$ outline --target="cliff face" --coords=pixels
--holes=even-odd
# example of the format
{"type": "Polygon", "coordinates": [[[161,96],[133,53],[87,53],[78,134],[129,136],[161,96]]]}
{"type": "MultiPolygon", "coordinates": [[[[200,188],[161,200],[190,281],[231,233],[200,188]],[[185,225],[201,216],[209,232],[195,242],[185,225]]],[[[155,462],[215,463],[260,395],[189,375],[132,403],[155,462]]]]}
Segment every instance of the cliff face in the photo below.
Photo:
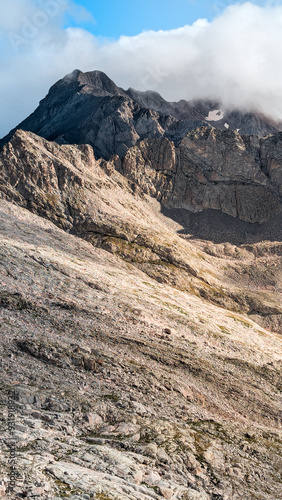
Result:
{"type": "Polygon", "coordinates": [[[146,192],[155,197],[168,208],[184,208],[193,212],[197,212],[206,209],[213,209],[251,223],[263,223],[269,220],[281,210],[282,165],[281,161],[282,143],[282,138],[281,134],[274,137],[264,138],[241,136],[236,132],[231,131],[225,132],[202,127],[187,134],[177,147],[166,139],[158,140],[151,139],[143,141],[127,152],[121,168],[124,174],[139,185],[146,192]]]}
{"type": "MultiPolygon", "coordinates": [[[[140,139],[148,137],[162,137],[172,124],[177,123],[177,119],[171,116],[164,116],[153,110],[141,107],[138,103],[130,98],[123,90],[119,88],[102,72],[83,73],[77,70],[55,84],[32,115],[22,122],[17,128],[30,131],[50,140],[60,143],[77,144],[89,144],[94,147],[96,157],[102,157],[108,160],[112,154],[125,155],[126,151],[140,139]]],[[[1,141],[2,146],[10,138],[15,130],[1,141]]],[[[188,129],[193,126],[189,123],[188,129]]]]}

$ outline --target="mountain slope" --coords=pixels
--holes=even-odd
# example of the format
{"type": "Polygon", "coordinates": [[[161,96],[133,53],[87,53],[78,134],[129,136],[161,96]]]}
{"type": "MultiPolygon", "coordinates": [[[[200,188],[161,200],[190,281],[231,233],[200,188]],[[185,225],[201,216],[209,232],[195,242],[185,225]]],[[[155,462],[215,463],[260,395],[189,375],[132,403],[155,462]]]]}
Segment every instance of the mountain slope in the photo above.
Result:
{"type": "MultiPolygon", "coordinates": [[[[0,382],[0,415],[2,443],[0,454],[0,496],[7,500],[18,498],[87,500],[280,500],[282,495],[281,459],[282,315],[282,133],[262,137],[242,134],[224,127],[225,114],[212,103],[167,103],[156,93],[119,89],[107,76],[99,72],[82,73],[77,70],[53,86],[36,111],[22,124],[37,131],[18,130],[3,140],[0,155],[0,382]],[[17,477],[14,492],[9,491],[10,459],[14,448],[17,477]]],[[[249,127],[268,127],[263,118],[234,115],[249,127]]]]}
{"type": "MultiPolygon", "coordinates": [[[[234,310],[254,314],[262,324],[266,324],[278,332],[282,326],[281,291],[281,273],[277,273],[272,267],[278,265],[280,244],[268,246],[274,254],[273,262],[269,259],[269,273],[264,273],[262,265],[257,261],[252,285],[252,272],[247,271],[248,285],[242,279],[242,288],[236,270],[225,266],[224,259],[213,262],[212,258],[202,254],[188,239],[180,238],[177,232],[184,228],[163,215],[161,205],[147,194],[143,183],[138,184],[118,173],[117,169],[124,170],[129,168],[129,157],[125,158],[123,165],[117,157],[111,162],[95,159],[91,146],[59,146],[30,133],[18,131],[10,143],[4,146],[0,154],[1,175],[0,180],[0,192],[3,197],[47,218],[60,227],[120,256],[133,263],[144,272],[161,282],[172,284],[178,288],[193,292],[216,304],[226,306],[234,310]]],[[[162,169],[164,165],[168,167],[172,149],[162,151],[161,145],[157,145],[160,173],[158,178],[163,179],[162,169]]],[[[138,171],[142,180],[147,179],[147,193],[152,189],[149,166],[147,172],[143,171],[140,161],[138,171]]],[[[132,176],[136,174],[136,153],[133,147],[131,158],[132,166],[132,176]]],[[[246,269],[253,266],[253,256],[260,252],[254,249],[246,263],[246,269]]],[[[156,186],[163,191],[163,203],[169,192],[165,183],[156,186]]],[[[257,201],[249,197],[250,210],[256,211],[257,201]]],[[[150,156],[153,163],[154,155],[152,150],[150,156]]]]}
{"type": "MultiPolygon", "coordinates": [[[[281,337],[266,331],[242,315],[210,304],[202,298],[157,282],[133,266],[90,244],[55,227],[52,223],[8,202],[1,201],[0,218],[1,235],[0,252],[1,287],[0,294],[1,332],[1,424],[7,422],[7,396],[12,394],[15,405],[17,451],[16,466],[21,478],[14,493],[42,500],[64,498],[76,500],[86,494],[95,499],[125,500],[180,499],[222,500],[249,499],[277,500],[281,498],[281,421],[281,337]]],[[[4,426],[2,436],[0,486],[3,499],[8,485],[8,437],[4,426]]]]}
{"type": "MultiPolygon", "coordinates": [[[[281,498],[281,420],[281,337],[277,333],[281,316],[281,242],[240,246],[184,239],[177,234],[182,227],[162,214],[159,202],[147,195],[135,184],[117,172],[114,161],[96,160],[90,146],[59,146],[30,133],[19,131],[1,152],[0,251],[1,375],[2,423],[7,421],[7,396],[13,394],[16,408],[17,469],[22,478],[15,491],[29,498],[52,499],[68,497],[72,500],[88,495],[94,499],[127,500],[177,499],[218,500],[250,499],[277,500],[281,498]]],[[[3,499],[7,488],[9,436],[3,431],[3,446],[0,456],[3,499]]]]}

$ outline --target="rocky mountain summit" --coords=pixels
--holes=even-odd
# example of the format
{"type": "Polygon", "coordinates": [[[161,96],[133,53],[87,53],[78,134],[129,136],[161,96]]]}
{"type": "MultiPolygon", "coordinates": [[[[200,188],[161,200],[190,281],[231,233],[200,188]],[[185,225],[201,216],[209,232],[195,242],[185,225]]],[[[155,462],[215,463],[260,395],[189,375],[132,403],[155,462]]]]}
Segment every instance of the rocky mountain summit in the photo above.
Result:
{"type": "Polygon", "coordinates": [[[236,130],[241,134],[255,134],[261,136],[275,133],[282,129],[281,125],[268,118],[257,113],[244,113],[237,110],[225,111],[219,110],[220,104],[209,101],[189,102],[182,100],[177,103],[170,103],[166,101],[156,92],[142,92],[131,89],[126,91],[116,86],[107,75],[99,71],[84,73],[76,70],[55,84],[33,113],[0,141],[0,147],[8,141],[17,129],[21,129],[33,132],[45,138],[59,143],[78,144],[90,144],[94,148],[96,157],[102,157],[108,160],[112,154],[116,154],[123,158],[129,148],[135,145],[138,141],[150,138],[157,138],[166,137],[177,145],[186,136],[188,132],[202,125],[212,126],[221,130],[236,130]]]}
{"type": "Polygon", "coordinates": [[[204,117],[214,118],[220,110],[189,103],[167,103],[153,93],[120,90],[106,75],[96,72],[85,74],[77,71],[55,84],[34,114],[22,123],[37,125],[36,131],[18,130],[3,141],[0,153],[0,351],[1,408],[0,498],[15,500],[21,498],[87,500],[280,500],[282,496],[281,417],[282,359],[282,247],[281,208],[282,182],[282,134],[242,135],[235,130],[212,127],[204,117]],[[17,473],[15,489],[11,492],[11,449],[16,450],[12,463],[17,473]]]}
{"type": "MultiPolygon", "coordinates": [[[[223,112],[214,109],[215,104],[211,102],[191,103],[184,101],[170,104],[155,92],[139,92],[132,89],[125,91],[114,84],[104,73],[97,71],[86,73],[76,70],[54,85],[33,114],[17,127],[61,144],[88,144],[93,147],[95,158],[111,159],[116,154],[115,168],[141,187],[144,192],[156,197],[167,209],[187,210],[192,213],[207,210],[215,210],[247,222],[262,224],[271,220],[277,215],[280,222],[282,189],[281,156],[282,132],[276,132],[278,128],[265,119],[261,123],[258,115],[244,115],[232,111],[230,120],[236,128],[239,122],[232,121],[235,115],[241,119],[240,129],[222,128],[223,112]]],[[[3,147],[13,135],[13,130],[1,143],[3,147]]]]}

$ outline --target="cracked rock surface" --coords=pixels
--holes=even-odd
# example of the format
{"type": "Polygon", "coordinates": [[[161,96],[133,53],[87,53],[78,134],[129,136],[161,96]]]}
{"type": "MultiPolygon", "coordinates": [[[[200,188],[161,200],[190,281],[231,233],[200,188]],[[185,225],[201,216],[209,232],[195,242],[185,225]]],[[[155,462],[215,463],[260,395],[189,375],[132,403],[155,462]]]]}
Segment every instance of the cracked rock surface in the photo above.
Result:
{"type": "Polygon", "coordinates": [[[281,336],[263,328],[245,316],[212,304],[202,298],[158,281],[116,256],[58,228],[52,223],[6,201],[2,201],[0,216],[1,236],[1,368],[1,485],[3,498],[38,498],[179,499],[236,499],[247,498],[280,499],[281,493],[281,336]],[[19,476],[14,496],[7,494],[9,443],[12,438],[16,444],[16,465],[19,476]],[[11,437],[7,430],[7,401],[12,394],[16,426],[11,437]]]}
{"type": "MultiPolygon", "coordinates": [[[[248,499],[279,500],[281,496],[281,353],[281,241],[269,222],[269,240],[250,233],[244,242],[217,242],[198,238],[176,217],[170,217],[170,206],[165,210],[151,190],[154,186],[168,194],[167,184],[159,187],[162,172],[176,177],[180,152],[169,140],[143,142],[133,148],[124,161],[115,156],[108,162],[96,159],[91,146],[57,145],[30,133],[19,131],[1,151],[0,204],[0,284],[1,416],[0,491],[3,498],[133,500],[146,499],[231,500],[248,499]],[[9,492],[9,459],[12,442],[15,448],[17,479],[14,493],[9,492]],[[142,186],[134,166],[137,157],[141,168],[148,168],[148,192],[142,186]],[[121,174],[131,161],[131,173],[121,174]],[[8,429],[13,417],[13,431],[8,429]]],[[[279,157],[271,155],[264,145],[264,164],[271,174],[255,166],[251,158],[256,147],[233,134],[230,138],[235,151],[244,143],[249,183],[276,193],[279,187],[279,157]]],[[[203,147],[211,148],[221,140],[213,131],[208,134],[199,129],[178,148],[203,158],[203,147]]],[[[241,168],[239,163],[232,175],[239,182],[241,168]]],[[[213,168],[210,164],[207,176],[213,183],[213,168]]],[[[245,229],[250,222],[236,220],[245,229]]],[[[226,166],[223,161],[220,171],[226,176],[226,166]]]]}
{"type": "Polygon", "coordinates": [[[153,92],[124,91],[101,72],[83,73],[77,70],[56,83],[34,113],[0,142],[0,414],[1,437],[0,458],[0,497],[6,500],[30,499],[161,500],[282,500],[281,420],[282,356],[282,143],[281,126],[258,114],[216,110],[214,102],[169,103],[153,92]],[[15,474],[15,488],[11,490],[11,473],[15,474]]]}

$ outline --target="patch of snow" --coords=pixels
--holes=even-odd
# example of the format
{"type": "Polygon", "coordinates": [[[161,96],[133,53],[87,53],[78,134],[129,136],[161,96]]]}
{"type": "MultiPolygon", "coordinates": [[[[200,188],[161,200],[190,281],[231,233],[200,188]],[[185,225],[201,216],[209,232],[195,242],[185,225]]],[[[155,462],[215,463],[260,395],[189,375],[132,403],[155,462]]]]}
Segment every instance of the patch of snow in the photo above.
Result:
{"type": "Polygon", "coordinates": [[[218,121],[224,118],[224,112],[220,110],[212,110],[214,111],[210,111],[208,117],[204,118],[208,121],[218,121]]]}

